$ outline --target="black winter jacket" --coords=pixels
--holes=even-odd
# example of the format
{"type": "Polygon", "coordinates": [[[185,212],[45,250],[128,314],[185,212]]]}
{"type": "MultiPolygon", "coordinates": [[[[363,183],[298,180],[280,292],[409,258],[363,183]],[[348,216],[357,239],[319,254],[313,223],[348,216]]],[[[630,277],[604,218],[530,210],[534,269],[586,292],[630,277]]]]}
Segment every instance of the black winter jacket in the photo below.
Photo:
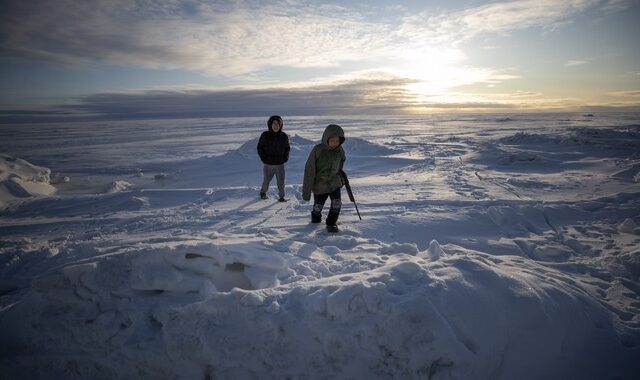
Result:
{"type": "Polygon", "coordinates": [[[274,132],[269,125],[269,130],[262,133],[257,146],[258,155],[263,163],[271,165],[280,165],[286,163],[289,159],[290,147],[288,135],[281,130],[277,132],[274,132]]]}

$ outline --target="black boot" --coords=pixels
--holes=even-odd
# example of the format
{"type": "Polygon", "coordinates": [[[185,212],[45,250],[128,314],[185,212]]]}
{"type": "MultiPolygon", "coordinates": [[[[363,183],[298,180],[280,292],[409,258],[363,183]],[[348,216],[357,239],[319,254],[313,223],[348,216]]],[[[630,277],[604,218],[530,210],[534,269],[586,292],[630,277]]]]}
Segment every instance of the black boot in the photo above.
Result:
{"type": "Polygon", "coordinates": [[[327,232],[331,233],[335,233],[339,232],[337,225],[328,225],[326,226],[327,232]]]}
{"type": "Polygon", "coordinates": [[[320,212],[316,212],[312,211],[311,214],[311,223],[320,223],[321,221],[321,214],[320,212]]]}
{"type": "Polygon", "coordinates": [[[335,212],[334,210],[330,210],[327,216],[326,220],[326,224],[329,225],[336,225],[339,216],[339,212],[335,212]]]}
{"type": "Polygon", "coordinates": [[[268,199],[267,195],[265,194],[267,193],[262,193],[261,191],[260,196],[260,198],[263,199],[268,199]]]}
{"type": "Polygon", "coordinates": [[[327,229],[328,232],[333,233],[338,232],[337,222],[339,214],[339,212],[335,212],[334,210],[330,210],[327,217],[326,221],[327,229]]]}

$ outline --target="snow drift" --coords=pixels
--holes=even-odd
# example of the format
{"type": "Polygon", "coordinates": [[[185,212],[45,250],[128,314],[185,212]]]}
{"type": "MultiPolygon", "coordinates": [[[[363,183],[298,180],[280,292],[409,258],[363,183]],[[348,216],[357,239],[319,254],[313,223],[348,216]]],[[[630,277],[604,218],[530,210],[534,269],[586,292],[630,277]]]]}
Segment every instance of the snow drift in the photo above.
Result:
{"type": "Polygon", "coordinates": [[[34,165],[22,159],[9,156],[5,154],[0,154],[0,207],[12,201],[27,198],[38,195],[52,195],[56,190],[50,183],[50,169],[34,165]]]}
{"type": "Polygon", "coordinates": [[[74,181],[59,185],[56,193],[36,192],[28,186],[47,185],[49,171],[3,155],[3,181],[19,177],[29,194],[49,194],[21,198],[4,187],[3,200],[18,199],[0,218],[0,366],[6,378],[193,378],[200,379],[281,378],[538,379],[543,378],[634,379],[640,371],[640,193],[637,188],[640,135],[638,114],[591,116],[587,128],[583,116],[531,115],[323,120],[311,117],[286,120],[293,150],[287,168],[287,202],[258,197],[262,171],[255,150],[256,138],[265,127],[262,118],[99,123],[76,125],[1,126],[15,138],[10,145],[0,140],[0,150],[74,176],[74,181]],[[344,193],[339,235],[328,235],[322,225],[309,224],[310,204],[301,200],[300,184],[306,156],[326,124],[339,122],[346,129],[346,167],[363,218],[361,222],[344,193]],[[37,131],[51,136],[35,148],[32,138],[37,131]],[[65,144],[71,133],[82,144],[65,144]]]}

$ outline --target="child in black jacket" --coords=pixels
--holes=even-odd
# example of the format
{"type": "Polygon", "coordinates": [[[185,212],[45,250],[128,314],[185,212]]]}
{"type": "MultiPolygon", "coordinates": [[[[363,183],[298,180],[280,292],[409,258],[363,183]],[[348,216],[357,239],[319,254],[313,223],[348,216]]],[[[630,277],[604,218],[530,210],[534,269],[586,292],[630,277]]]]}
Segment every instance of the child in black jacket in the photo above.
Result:
{"type": "Polygon", "coordinates": [[[280,202],[286,202],[284,189],[285,177],[285,164],[289,158],[290,148],[288,135],[282,131],[283,125],[283,121],[280,116],[276,115],[270,117],[267,123],[268,127],[268,131],[263,132],[260,137],[257,147],[258,154],[264,165],[263,172],[263,181],[260,193],[261,199],[267,199],[266,195],[271,180],[275,174],[276,178],[280,202]]]}

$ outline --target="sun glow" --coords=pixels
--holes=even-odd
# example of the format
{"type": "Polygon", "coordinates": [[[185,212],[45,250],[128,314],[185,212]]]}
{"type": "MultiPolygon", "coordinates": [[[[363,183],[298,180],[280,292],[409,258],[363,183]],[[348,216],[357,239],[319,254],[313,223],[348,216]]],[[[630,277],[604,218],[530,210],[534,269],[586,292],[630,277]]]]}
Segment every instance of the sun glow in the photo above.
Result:
{"type": "Polygon", "coordinates": [[[428,102],[436,101],[458,102],[470,100],[460,98],[460,93],[454,91],[457,87],[479,83],[495,84],[504,79],[511,79],[513,76],[497,75],[492,70],[470,67],[463,64],[467,56],[459,49],[447,48],[427,48],[419,51],[407,52],[402,54],[399,62],[395,64],[394,74],[401,76],[416,79],[414,83],[408,84],[405,88],[416,96],[416,100],[428,102]]]}

